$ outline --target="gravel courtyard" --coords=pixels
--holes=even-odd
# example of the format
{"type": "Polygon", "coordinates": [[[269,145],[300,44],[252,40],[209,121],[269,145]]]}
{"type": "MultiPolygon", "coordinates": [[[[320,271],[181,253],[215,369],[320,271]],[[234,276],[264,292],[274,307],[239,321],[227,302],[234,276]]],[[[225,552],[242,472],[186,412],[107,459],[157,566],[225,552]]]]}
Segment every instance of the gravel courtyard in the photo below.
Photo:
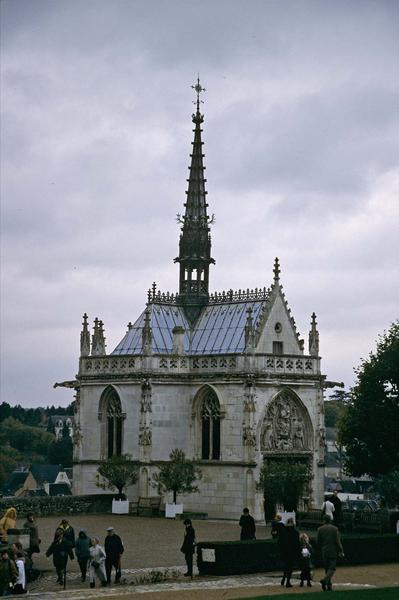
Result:
{"type": "MultiPolygon", "coordinates": [[[[122,537],[125,548],[125,552],[123,556],[122,568],[133,568],[168,567],[184,564],[184,557],[180,550],[184,533],[183,521],[163,518],[150,518],[120,515],[79,515],[70,517],[70,524],[74,527],[76,537],[81,528],[86,529],[88,535],[97,535],[103,543],[106,532],[106,528],[111,525],[115,527],[115,532],[122,537]]],[[[198,520],[193,522],[197,541],[228,540],[238,540],[240,535],[240,529],[237,522],[225,521],[198,520]]],[[[42,570],[53,569],[52,560],[45,557],[45,552],[53,538],[55,530],[61,519],[60,517],[47,517],[38,519],[39,533],[42,541],[41,546],[41,553],[34,555],[34,562],[36,567],[42,570]]],[[[263,538],[270,537],[270,527],[257,526],[257,538],[263,538]]],[[[79,571],[77,561],[70,561],[68,570],[79,571]]],[[[23,520],[19,520],[17,525],[22,526],[23,520]]]]}

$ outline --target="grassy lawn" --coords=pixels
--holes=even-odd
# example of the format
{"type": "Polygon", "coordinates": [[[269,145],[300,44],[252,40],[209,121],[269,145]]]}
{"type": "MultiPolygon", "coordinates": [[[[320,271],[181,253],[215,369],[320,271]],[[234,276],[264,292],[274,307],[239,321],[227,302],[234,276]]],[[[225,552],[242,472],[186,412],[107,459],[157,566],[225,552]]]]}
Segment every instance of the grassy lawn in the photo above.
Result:
{"type": "MultiPolygon", "coordinates": [[[[338,591],[334,590],[332,595],[333,600],[398,600],[399,596],[399,587],[393,588],[379,588],[338,591]]],[[[294,593],[279,595],[278,598],[288,598],[291,600],[303,600],[306,592],[301,593],[294,593]]],[[[328,600],[330,597],[329,593],[320,591],[312,593],[311,600],[328,600]]],[[[242,600],[270,600],[270,595],[262,595],[249,598],[241,599],[242,600]]]]}

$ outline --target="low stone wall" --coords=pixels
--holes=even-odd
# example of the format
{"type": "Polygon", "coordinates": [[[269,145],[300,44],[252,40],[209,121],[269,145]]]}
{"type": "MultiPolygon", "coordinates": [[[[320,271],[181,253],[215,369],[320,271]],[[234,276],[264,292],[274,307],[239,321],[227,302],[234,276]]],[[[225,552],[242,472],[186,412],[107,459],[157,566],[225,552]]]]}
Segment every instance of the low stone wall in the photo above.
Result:
{"type": "Polygon", "coordinates": [[[9,508],[12,507],[16,508],[18,517],[22,518],[29,512],[33,512],[37,517],[91,513],[111,513],[113,494],[94,494],[96,495],[75,496],[21,497],[0,498],[0,516],[9,508]]]}

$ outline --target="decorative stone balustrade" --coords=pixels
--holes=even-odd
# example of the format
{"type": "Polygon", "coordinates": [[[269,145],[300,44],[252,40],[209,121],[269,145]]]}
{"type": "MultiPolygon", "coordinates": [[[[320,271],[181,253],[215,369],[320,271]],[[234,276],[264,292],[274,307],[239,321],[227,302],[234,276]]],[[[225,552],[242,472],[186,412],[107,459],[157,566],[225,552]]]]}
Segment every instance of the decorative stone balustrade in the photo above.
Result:
{"type": "Polygon", "coordinates": [[[226,354],[228,355],[190,356],[160,355],[142,356],[121,356],[81,357],[79,376],[116,375],[125,375],[149,371],[161,374],[188,374],[192,375],[206,373],[235,373],[252,371],[260,373],[275,374],[315,375],[320,373],[320,358],[308,356],[247,355],[243,354],[238,355],[226,354]]]}

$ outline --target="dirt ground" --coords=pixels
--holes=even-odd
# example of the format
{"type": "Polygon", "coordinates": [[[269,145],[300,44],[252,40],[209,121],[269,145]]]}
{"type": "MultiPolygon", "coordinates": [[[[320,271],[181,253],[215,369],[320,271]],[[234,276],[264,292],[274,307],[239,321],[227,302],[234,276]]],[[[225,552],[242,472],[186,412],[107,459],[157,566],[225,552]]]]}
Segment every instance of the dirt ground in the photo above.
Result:
{"type": "MultiPolygon", "coordinates": [[[[70,517],[70,523],[74,528],[76,537],[80,529],[84,528],[89,536],[98,536],[103,544],[107,526],[113,526],[117,534],[121,536],[125,547],[125,552],[123,556],[122,568],[131,568],[170,567],[184,564],[184,557],[180,551],[184,533],[184,526],[182,521],[173,519],[149,518],[120,515],[81,515],[70,517]]],[[[193,522],[197,541],[232,540],[238,540],[240,535],[240,529],[237,522],[225,521],[198,520],[193,522]]],[[[56,528],[60,521],[60,517],[47,517],[38,519],[39,534],[42,541],[41,546],[41,554],[34,554],[34,562],[36,567],[42,570],[52,569],[52,562],[45,557],[45,552],[51,543],[56,528]]],[[[257,526],[257,538],[263,538],[270,537],[269,529],[264,526],[257,526]]],[[[77,561],[71,561],[68,570],[78,571],[77,561]]],[[[18,520],[17,526],[22,526],[23,520],[18,520]]]]}

